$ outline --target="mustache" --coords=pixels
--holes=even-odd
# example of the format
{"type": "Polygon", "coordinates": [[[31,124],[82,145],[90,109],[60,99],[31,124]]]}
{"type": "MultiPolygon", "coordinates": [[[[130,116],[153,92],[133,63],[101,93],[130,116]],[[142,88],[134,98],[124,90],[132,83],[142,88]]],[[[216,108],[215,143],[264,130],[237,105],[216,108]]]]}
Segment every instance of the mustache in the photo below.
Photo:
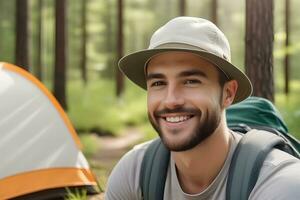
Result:
{"type": "Polygon", "coordinates": [[[200,115],[203,113],[199,110],[194,108],[187,108],[180,107],[172,109],[166,108],[165,108],[161,110],[156,111],[154,112],[154,116],[158,116],[166,114],[181,113],[188,113],[192,115],[200,115]]]}

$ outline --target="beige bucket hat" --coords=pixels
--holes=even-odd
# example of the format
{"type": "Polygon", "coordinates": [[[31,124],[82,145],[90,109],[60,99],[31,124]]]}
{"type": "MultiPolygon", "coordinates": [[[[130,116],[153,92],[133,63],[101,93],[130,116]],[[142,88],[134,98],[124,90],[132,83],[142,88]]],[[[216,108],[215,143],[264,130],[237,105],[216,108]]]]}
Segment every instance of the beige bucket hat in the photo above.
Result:
{"type": "Polygon", "coordinates": [[[233,103],[240,102],[252,94],[252,86],[250,81],[245,74],[231,63],[230,47],[227,39],[223,33],[211,22],[202,18],[188,17],[178,17],[169,21],[152,35],[148,49],[135,52],[120,59],[119,64],[120,69],[129,79],[142,88],[146,89],[145,71],[145,67],[148,61],[155,55],[163,52],[172,51],[182,51],[194,53],[212,63],[216,66],[231,80],[236,80],[238,83],[237,93],[233,103]]]}

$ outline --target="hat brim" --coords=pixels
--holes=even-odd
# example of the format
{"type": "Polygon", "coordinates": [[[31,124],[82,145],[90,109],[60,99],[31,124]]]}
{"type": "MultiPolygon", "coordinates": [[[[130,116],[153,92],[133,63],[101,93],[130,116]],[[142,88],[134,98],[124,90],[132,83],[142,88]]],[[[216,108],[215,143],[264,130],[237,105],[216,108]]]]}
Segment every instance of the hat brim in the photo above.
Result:
{"type": "Polygon", "coordinates": [[[139,86],[146,90],[147,88],[144,69],[145,64],[150,58],[159,53],[171,51],[183,51],[192,53],[196,54],[204,59],[205,59],[214,64],[227,75],[230,80],[236,80],[238,83],[238,87],[236,95],[233,103],[239,102],[245,99],[252,94],[252,86],[250,81],[246,75],[240,70],[229,62],[211,53],[205,51],[189,49],[181,48],[158,48],[156,49],[149,49],[136,52],[128,55],[124,57],[120,60],[118,64],[121,71],[132,81],[139,86]]]}

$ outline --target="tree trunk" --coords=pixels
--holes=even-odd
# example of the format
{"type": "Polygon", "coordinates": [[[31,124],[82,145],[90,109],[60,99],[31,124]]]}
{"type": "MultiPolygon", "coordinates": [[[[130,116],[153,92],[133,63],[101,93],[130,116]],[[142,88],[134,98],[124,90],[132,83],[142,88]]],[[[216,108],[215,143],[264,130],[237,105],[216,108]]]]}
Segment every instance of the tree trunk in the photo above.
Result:
{"type": "MultiPolygon", "coordinates": [[[[123,55],[123,0],[118,0],[118,22],[117,41],[117,55],[118,61],[123,55]]],[[[116,75],[116,93],[117,97],[120,97],[124,90],[124,77],[122,73],[120,71],[118,67],[117,66],[116,75]]]]}
{"type": "Polygon", "coordinates": [[[273,21],[273,0],[246,0],[246,44],[245,59],[246,73],[249,77],[253,85],[253,95],[263,97],[268,99],[274,102],[274,91],[273,68],[273,42],[274,38],[273,21]]]}
{"type": "Polygon", "coordinates": [[[55,59],[54,80],[54,94],[57,99],[60,103],[64,109],[67,109],[66,94],[66,26],[65,22],[66,18],[66,0],[56,0],[55,3],[55,59]]]}
{"type": "Polygon", "coordinates": [[[180,16],[185,16],[186,14],[186,1],[184,0],[179,0],[179,6],[180,16]]]}
{"type": "Polygon", "coordinates": [[[43,0],[38,0],[38,8],[37,12],[38,14],[37,18],[38,18],[37,37],[37,73],[37,78],[42,81],[42,47],[42,14],[43,4],[43,0]]]}
{"type": "Polygon", "coordinates": [[[116,59],[117,57],[115,53],[116,51],[116,43],[114,35],[115,33],[116,28],[114,23],[113,22],[114,14],[112,10],[113,10],[114,6],[111,1],[112,0],[106,0],[105,3],[106,8],[107,12],[105,13],[104,14],[105,29],[106,41],[105,46],[106,44],[106,51],[108,52],[107,57],[106,63],[107,67],[105,70],[105,75],[111,78],[111,77],[115,77],[115,72],[114,67],[116,64],[116,59]]]}
{"type": "Polygon", "coordinates": [[[211,18],[212,16],[212,22],[216,25],[218,25],[217,11],[218,9],[218,0],[212,0],[212,11],[211,16],[212,14],[211,18]]]}
{"type": "Polygon", "coordinates": [[[81,73],[82,79],[85,85],[87,82],[87,72],[86,67],[87,57],[86,53],[87,35],[86,15],[87,5],[88,1],[86,0],[81,0],[82,5],[81,20],[82,33],[81,46],[81,65],[80,63],[81,73]]]}
{"type": "Polygon", "coordinates": [[[16,65],[21,67],[27,70],[29,70],[29,59],[28,36],[28,4],[27,0],[16,0],[16,40],[15,55],[15,59],[16,65]]]}
{"type": "Polygon", "coordinates": [[[285,50],[285,57],[284,61],[285,75],[285,94],[289,94],[289,85],[290,73],[289,56],[289,42],[290,24],[290,0],[285,0],[285,29],[286,33],[285,50]]]}

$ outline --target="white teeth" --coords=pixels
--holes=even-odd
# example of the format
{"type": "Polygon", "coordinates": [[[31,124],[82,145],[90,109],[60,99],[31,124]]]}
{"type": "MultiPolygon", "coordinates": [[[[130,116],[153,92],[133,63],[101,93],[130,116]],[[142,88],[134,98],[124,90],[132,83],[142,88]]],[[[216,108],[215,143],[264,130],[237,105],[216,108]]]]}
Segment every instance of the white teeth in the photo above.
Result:
{"type": "Polygon", "coordinates": [[[187,116],[176,116],[174,117],[166,117],[166,121],[174,123],[181,122],[186,120],[190,118],[187,116]]]}

